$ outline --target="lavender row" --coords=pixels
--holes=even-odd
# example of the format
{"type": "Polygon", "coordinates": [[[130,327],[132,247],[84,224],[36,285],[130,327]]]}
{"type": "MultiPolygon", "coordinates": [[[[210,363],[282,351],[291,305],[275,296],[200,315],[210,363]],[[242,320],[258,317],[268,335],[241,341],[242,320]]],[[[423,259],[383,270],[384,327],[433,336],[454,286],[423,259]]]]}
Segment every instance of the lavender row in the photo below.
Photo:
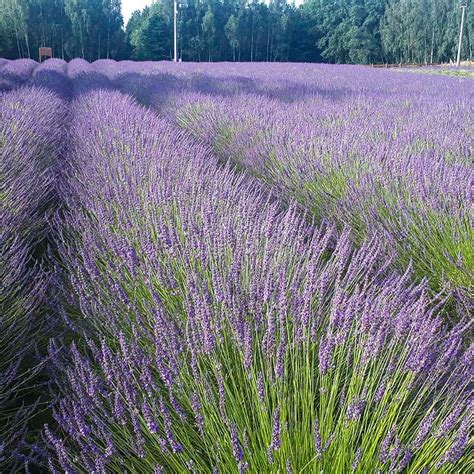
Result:
{"type": "Polygon", "coordinates": [[[8,61],[0,66],[0,92],[12,90],[22,85],[27,82],[36,67],[39,64],[30,59],[20,59],[13,61],[8,61]]]}
{"type": "Polygon", "coordinates": [[[349,222],[357,242],[377,233],[383,233],[390,244],[397,249],[401,268],[412,261],[419,278],[428,277],[433,287],[438,290],[444,284],[471,294],[474,289],[474,269],[472,206],[472,171],[469,163],[473,152],[469,139],[470,111],[465,98],[451,101],[449,96],[436,101],[431,97],[381,94],[377,97],[364,96],[340,100],[308,100],[292,108],[250,95],[238,95],[228,100],[214,99],[201,101],[192,95],[188,104],[178,112],[178,119],[183,126],[212,145],[224,157],[248,167],[264,180],[296,199],[319,218],[327,217],[341,224],[349,222]]]}
{"type": "MultiPolygon", "coordinates": [[[[319,279],[328,284],[328,301],[318,310],[320,295],[312,296],[309,313],[317,311],[318,328],[311,336],[312,347],[301,342],[298,327],[306,327],[295,322],[307,321],[301,318],[295,320],[292,311],[296,314],[302,309],[303,294],[289,302],[290,310],[284,325],[276,315],[266,319],[268,308],[266,304],[270,302],[270,314],[285,296],[285,290],[275,290],[282,278],[278,276],[278,271],[283,272],[289,294],[293,295],[295,287],[303,293],[309,269],[297,259],[279,266],[270,276],[270,280],[260,284],[260,290],[244,293],[237,303],[228,303],[245,288],[253,286],[240,273],[230,289],[221,290],[225,282],[232,281],[225,272],[222,278],[217,277],[223,262],[228,262],[233,257],[238,262],[242,253],[252,256],[247,262],[247,278],[261,279],[267,268],[254,274],[255,270],[264,266],[266,251],[256,254],[248,250],[244,243],[240,249],[234,242],[249,225],[243,228],[234,223],[232,239],[216,237],[204,246],[201,242],[204,230],[212,235],[209,222],[199,220],[192,229],[204,227],[194,240],[181,227],[181,214],[194,207],[181,201],[178,220],[173,219],[177,209],[172,208],[165,217],[165,228],[176,229],[177,241],[169,249],[165,246],[158,266],[147,264],[145,273],[141,274],[137,285],[135,271],[145,248],[145,253],[155,246],[150,236],[156,235],[156,222],[148,220],[148,213],[141,210],[140,203],[148,210],[154,201],[148,197],[155,193],[146,192],[137,203],[136,198],[126,199],[125,211],[117,210],[114,204],[112,214],[105,213],[113,223],[112,237],[101,227],[84,233],[96,213],[101,217],[103,212],[96,201],[98,195],[103,201],[118,204],[129,188],[122,182],[120,186],[106,185],[103,196],[95,192],[104,186],[107,174],[103,168],[96,168],[98,180],[89,182],[90,168],[82,184],[70,179],[75,184],[71,189],[68,182],[64,182],[63,196],[72,211],[62,240],[68,244],[62,249],[65,277],[71,286],[66,286],[64,316],[74,330],[89,338],[89,353],[87,359],[73,348],[70,353],[72,360],[65,366],[58,362],[68,381],[63,387],[64,400],[59,406],[56,417],[60,425],[71,434],[75,442],[63,447],[61,438],[48,429],[45,437],[56,450],[56,461],[52,460],[51,468],[60,464],[67,470],[98,470],[105,469],[122,472],[127,469],[142,472],[159,472],[162,466],[166,471],[195,470],[211,471],[215,467],[225,470],[231,466],[244,470],[256,466],[256,470],[297,470],[310,467],[339,466],[343,471],[352,466],[364,473],[366,469],[401,470],[408,466],[409,471],[418,472],[425,466],[448,472],[468,469],[469,458],[461,455],[469,442],[470,418],[473,404],[466,396],[465,382],[472,373],[472,350],[461,353],[466,346],[462,323],[448,335],[439,320],[429,319],[439,313],[440,308],[433,309],[433,303],[424,292],[423,285],[415,289],[408,284],[408,277],[383,277],[390,262],[380,262],[384,259],[379,251],[369,256],[375,260],[367,265],[363,258],[359,259],[362,266],[360,278],[367,280],[367,286],[363,286],[360,297],[364,302],[364,310],[371,305],[364,300],[376,299],[384,284],[400,281],[398,286],[413,293],[406,303],[407,308],[417,307],[426,326],[433,321],[433,332],[430,344],[441,344],[442,350],[427,353],[428,362],[415,372],[418,387],[413,388],[410,382],[388,400],[384,400],[387,384],[374,382],[368,390],[359,394],[357,387],[348,398],[340,375],[353,381],[355,372],[365,363],[366,351],[371,352],[370,346],[375,344],[374,355],[391,353],[385,360],[388,364],[374,364],[377,368],[367,370],[373,378],[390,380],[393,373],[392,386],[397,384],[401,376],[400,370],[411,366],[405,364],[417,341],[411,345],[405,343],[409,340],[410,332],[402,342],[402,348],[387,349],[387,340],[395,331],[390,323],[386,328],[379,319],[369,333],[369,342],[355,339],[355,347],[359,340],[364,342],[358,358],[353,358],[354,349],[330,327],[334,318],[338,332],[338,316],[332,316],[332,309],[347,303],[335,297],[340,286],[352,296],[353,287],[360,277],[340,281],[335,276],[330,283],[324,281],[328,273],[336,276],[342,271],[324,267],[333,257],[333,266],[345,268],[353,264],[337,262],[338,239],[333,229],[329,231],[328,241],[321,251],[324,258],[316,258],[318,270],[321,274],[315,285],[319,287],[319,279]],[[309,380],[317,364],[322,379],[327,374],[324,361],[326,349],[330,355],[341,354],[331,368],[339,368],[342,360],[344,367],[329,381],[331,392],[331,413],[325,417],[320,411],[325,397],[317,398],[328,390],[318,379],[310,391],[296,402],[285,387],[300,387],[299,382],[309,380]],[[166,347],[162,361],[178,349],[188,354],[181,361],[177,355],[177,377],[166,365],[156,366],[157,348],[164,344],[155,337],[156,332],[170,334],[176,347],[166,347]],[[95,391],[97,379],[102,390],[104,377],[106,390],[110,397],[99,391],[111,405],[90,410],[81,405],[95,391]],[[125,395],[125,420],[118,419],[124,428],[117,432],[113,418],[117,406],[111,397],[125,393],[130,388],[132,395],[125,395]],[[388,420],[393,421],[393,416],[387,416],[380,421],[380,414],[395,413],[405,409],[409,405],[409,417],[400,428],[398,422],[388,430],[388,420]],[[454,383],[457,390],[452,400],[461,402],[452,412],[448,412],[450,402],[443,399],[443,390],[449,390],[454,383]],[[204,258],[205,264],[195,265],[195,257],[192,251],[201,248],[214,258],[210,263],[204,258]],[[244,393],[241,400],[255,400],[243,412],[235,403],[235,392],[244,393]],[[77,196],[87,196],[81,207],[84,213],[75,224],[74,210],[77,205],[77,196]],[[111,380],[107,372],[109,365],[101,351],[113,353],[114,374],[111,380]],[[169,327],[168,319],[174,320],[177,314],[185,323],[175,327],[173,322],[169,333],[160,329],[169,327]],[[304,466],[291,459],[295,455],[309,458],[314,465],[304,466]],[[276,340],[271,347],[275,352],[268,351],[265,336],[274,332],[276,340]],[[309,439],[301,453],[295,450],[295,439],[309,439]],[[84,440],[90,433],[87,423],[91,416],[95,435],[92,441],[84,440]],[[417,446],[430,439],[437,444],[440,437],[444,440],[439,447],[417,446]],[[409,439],[423,413],[427,413],[415,438],[409,439]],[[427,370],[437,365],[436,375],[427,381],[423,370],[427,370]],[[348,424],[356,421],[359,428],[346,439],[348,424]],[[367,406],[373,409],[373,400],[384,402],[378,411],[365,412],[367,406]],[[231,250],[222,254],[219,246],[226,241],[232,241],[231,250]],[[378,435],[372,444],[366,440],[369,430],[376,430],[378,435]],[[138,369],[130,372],[120,361],[124,358],[138,369]],[[259,407],[266,415],[253,420],[248,414],[258,412],[259,407]],[[155,295],[156,274],[163,271],[166,276],[161,278],[155,295]],[[162,306],[163,316],[159,316],[157,327],[155,305],[162,306]],[[295,272],[296,280],[292,280],[292,267],[301,265],[301,273],[295,272]],[[426,392],[426,386],[439,380],[440,386],[426,392]],[[446,380],[441,374],[454,370],[453,379],[446,380]],[[123,243],[122,235],[127,235],[128,230],[134,235],[132,246],[128,236],[123,243]],[[420,391],[423,395],[419,404],[411,405],[411,397],[418,399],[420,391]],[[96,234],[102,243],[88,246],[96,234]],[[82,396],[77,380],[82,380],[86,394],[82,396]],[[301,423],[305,429],[302,436],[294,427],[301,423]],[[204,283],[200,281],[203,268],[208,268],[204,283]],[[95,183],[84,194],[83,183],[95,183]],[[222,329],[220,321],[230,319],[229,326],[222,329]],[[96,298],[97,282],[105,281],[96,298]],[[343,436],[342,445],[334,440],[340,432],[343,436]],[[137,222],[133,220],[134,213],[131,209],[142,215],[137,222]],[[210,310],[211,331],[205,324],[210,310]],[[244,390],[253,377],[254,382],[249,392],[244,390]],[[399,361],[396,350],[400,356],[405,350],[405,362],[399,361]],[[115,227],[117,215],[122,215],[120,226],[115,227]],[[106,259],[93,257],[102,252],[108,255],[106,259]],[[132,347],[139,334],[140,348],[132,347]],[[272,295],[261,304],[262,297],[266,292],[272,295]],[[191,336],[185,334],[191,318],[191,336]],[[194,421],[194,431],[188,429],[189,420],[194,421]],[[281,378],[288,373],[288,367],[295,369],[287,378],[281,378]],[[282,339],[282,327],[286,327],[287,337],[282,339]],[[388,375],[383,377],[372,374],[386,371],[388,375]],[[450,366],[440,361],[449,359],[453,355],[450,366]],[[183,240],[193,242],[190,248],[183,244],[183,240]],[[234,317],[232,313],[245,314],[245,318],[234,317]],[[214,424],[215,418],[223,418],[223,423],[214,424]],[[92,237],[82,242],[83,233],[92,237]],[[104,319],[102,314],[113,315],[112,319],[104,319]],[[307,367],[307,354],[313,366],[307,367]],[[329,428],[326,424],[338,426],[338,430],[329,428]],[[225,440],[222,444],[215,442],[223,436],[225,440]],[[235,352],[239,356],[235,359],[228,356],[235,352]],[[198,377],[194,370],[198,358],[198,377]],[[303,375],[294,382],[296,372],[303,375]],[[153,383],[153,391],[149,392],[150,379],[153,383]],[[76,236],[77,241],[71,244],[71,236],[76,236]],[[294,347],[301,348],[300,352],[290,351],[294,347]],[[142,238],[142,226],[145,230],[146,239],[142,238]],[[395,370],[393,360],[400,362],[395,370]],[[245,348],[251,347],[250,358],[245,348]],[[379,433],[387,433],[382,441],[379,433]],[[347,456],[340,456],[340,451],[347,452],[347,456]],[[259,311],[265,315],[255,318],[259,311]],[[193,359],[193,351],[200,356],[193,359]],[[376,393],[383,393],[381,401],[376,393]],[[89,248],[94,250],[92,260],[89,248]],[[85,266],[86,281],[82,280],[84,273],[85,266]],[[291,412],[288,406],[297,407],[291,412]],[[425,439],[428,432],[433,437],[425,439]],[[142,326],[148,327],[142,334],[142,326]],[[205,426],[207,433],[200,432],[205,426]],[[166,282],[164,291],[161,282],[166,282]],[[193,296],[197,288],[199,295],[193,296]],[[229,387],[228,380],[235,385],[229,387]],[[73,269],[71,277],[66,276],[73,269]],[[273,317],[273,327],[269,323],[273,317]],[[170,374],[175,377],[168,380],[170,374]]],[[[96,109],[97,116],[113,123],[113,131],[117,134],[110,148],[102,145],[107,134],[106,125],[83,147],[81,135],[73,134],[72,157],[73,167],[70,171],[69,178],[77,178],[84,164],[81,157],[89,157],[88,148],[104,157],[114,156],[116,152],[127,153],[132,149],[134,157],[139,157],[148,144],[160,155],[179,161],[174,149],[176,130],[148,114],[144,114],[129,102],[121,105],[121,100],[112,95],[103,100],[108,104],[116,102],[121,106],[108,114],[102,109],[96,109]],[[110,113],[125,113],[132,108],[138,116],[132,121],[139,131],[131,134],[140,143],[135,149],[127,142],[122,148],[120,130],[129,130],[123,122],[118,123],[111,119],[110,113]],[[169,137],[167,145],[160,148],[156,137],[160,135],[160,126],[167,131],[163,134],[169,137]],[[148,135],[137,126],[145,117],[141,125],[152,130],[152,135],[148,135]],[[76,169],[75,163],[82,163],[76,169]]],[[[119,88],[131,92],[142,100],[162,107],[179,102],[173,95],[182,86],[182,77],[177,86],[169,80],[174,77],[163,75],[143,79],[142,72],[153,73],[154,65],[141,65],[141,72],[134,72],[135,66],[126,64],[115,65],[113,73],[99,74],[96,67],[81,61],[75,61],[66,67],[59,62],[50,68],[62,74],[66,71],[71,80],[65,96],[72,90],[79,96],[91,90],[119,88]],[[154,94],[149,93],[157,88],[154,94]]],[[[187,153],[185,162],[202,170],[202,161],[218,173],[214,187],[226,186],[236,190],[230,195],[238,202],[237,209],[241,205],[240,196],[243,187],[253,203],[265,210],[272,206],[275,212],[270,214],[269,222],[278,223],[282,211],[247,179],[236,179],[227,169],[225,177],[216,167],[216,159],[205,150],[196,153],[193,143],[179,135],[177,141],[187,153]],[[206,158],[199,163],[193,160],[202,152],[206,158]]],[[[283,247],[290,255],[309,254],[307,237],[315,232],[302,222],[293,209],[290,228],[296,223],[297,230],[283,247]],[[296,251],[293,246],[295,238],[298,243],[296,251]],[[298,240],[301,232],[305,238],[298,240]]],[[[141,178],[150,172],[148,167],[155,159],[146,153],[141,161],[139,171],[135,172],[136,158],[131,169],[127,163],[114,180],[120,181],[129,175],[134,177],[128,182],[142,186],[141,178]]],[[[232,94],[241,87],[252,88],[251,83],[231,78],[224,85],[224,96],[232,94]]],[[[354,326],[347,329],[346,338],[353,338],[352,329],[357,337],[362,337],[357,322],[351,321],[354,326]]],[[[213,89],[218,83],[211,81],[210,87],[198,77],[191,80],[199,86],[213,89]]],[[[391,301],[393,294],[398,295],[398,302],[407,296],[397,294],[398,289],[391,288],[384,295],[391,301]]],[[[306,94],[307,84],[293,90],[295,96],[306,94]]],[[[361,252],[368,255],[375,241],[366,242],[361,252]]],[[[351,246],[345,233],[340,244],[344,248],[351,246]]],[[[259,235],[253,236],[244,242],[256,240],[257,244],[265,240],[259,235]]],[[[192,176],[193,183],[202,181],[202,172],[192,176]]],[[[278,96],[279,91],[269,87],[264,93],[278,96]]],[[[168,173],[156,174],[151,171],[154,180],[158,176],[169,180],[168,173]]],[[[261,225],[267,216],[252,221],[251,225],[261,225]]],[[[51,348],[52,356],[62,349],[52,343],[51,348]]],[[[209,187],[208,181],[197,186],[200,191],[209,187]]],[[[236,208],[231,206],[225,212],[233,216],[236,208]]],[[[87,125],[82,132],[85,137],[91,130],[87,125]]],[[[400,310],[395,301],[391,314],[400,310]]],[[[216,218],[211,225],[222,223],[222,218],[216,218]]],[[[304,393],[307,384],[303,383],[298,391],[304,393]]],[[[412,323],[412,333],[421,326],[412,323]]],[[[282,230],[276,232],[276,239],[281,238],[282,230]]],[[[36,72],[29,80],[38,81],[36,72]]],[[[363,317],[364,312],[360,311],[354,318],[363,317]]],[[[105,61],[100,67],[111,65],[105,61]]],[[[375,306],[382,305],[383,297],[375,306]]],[[[185,97],[183,102],[187,104],[189,97],[185,97]]],[[[181,177],[188,178],[185,172],[181,177]]]]}
{"type": "Polygon", "coordinates": [[[23,59],[10,61],[0,58],[0,92],[7,92],[25,86],[42,87],[50,90],[61,96],[67,95],[68,91],[68,80],[66,75],[67,67],[67,63],[63,60],[54,58],[39,64],[35,61],[30,59],[23,59]]]}
{"type": "Polygon", "coordinates": [[[280,472],[320,471],[355,472],[465,472],[469,464],[468,448],[474,403],[467,388],[472,376],[473,354],[464,320],[448,331],[441,315],[443,301],[432,301],[426,284],[410,284],[410,269],[402,274],[388,273],[391,264],[376,237],[366,241],[356,251],[346,230],[340,236],[332,226],[310,227],[293,205],[283,208],[251,179],[220,166],[211,152],[120,93],[97,90],[74,101],[66,184],[60,193],[69,210],[63,218],[60,254],[64,271],[62,312],[68,326],[87,342],[66,349],[52,341],[49,352],[56,359],[60,400],[54,414],[60,431],[47,426],[44,433],[52,451],[50,471],[81,472],[280,472]]]}
{"type": "Polygon", "coordinates": [[[52,196],[52,181],[51,168],[56,152],[63,142],[63,127],[66,111],[64,103],[48,91],[38,88],[21,88],[17,90],[0,94],[0,167],[1,187],[0,210],[0,279],[2,283],[0,312],[0,470],[7,469],[9,473],[17,466],[28,461],[32,448],[26,444],[32,442],[28,432],[29,420],[40,408],[40,392],[35,392],[34,386],[38,384],[38,374],[41,369],[37,351],[44,337],[45,316],[44,308],[49,279],[41,265],[40,256],[47,232],[46,211],[52,196]]]}
{"type": "Polygon", "coordinates": [[[98,60],[91,69],[111,79],[111,83],[165,113],[197,138],[211,145],[221,158],[241,165],[289,197],[297,200],[319,219],[328,218],[342,226],[349,222],[356,243],[376,234],[383,234],[389,245],[397,250],[399,269],[412,262],[418,279],[428,278],[435,291],[444,287],[472,297],[474,278],[471,159],[473,152],[470,131],[472,127],[471,81],[440,77],[427,77],[348,66],[240,65],[237,70],[233,66],[177,65],[129,64],[98,60]]]}
{"type": "Polygon", "coordinates": [[[68,64],[63,60],[54,58],[46,61],[38,65],[34,70],[28,81],[28,85],[46,88],[64,100],[70,100],[72,93],[72,84],[67,74],[68,64]]]}

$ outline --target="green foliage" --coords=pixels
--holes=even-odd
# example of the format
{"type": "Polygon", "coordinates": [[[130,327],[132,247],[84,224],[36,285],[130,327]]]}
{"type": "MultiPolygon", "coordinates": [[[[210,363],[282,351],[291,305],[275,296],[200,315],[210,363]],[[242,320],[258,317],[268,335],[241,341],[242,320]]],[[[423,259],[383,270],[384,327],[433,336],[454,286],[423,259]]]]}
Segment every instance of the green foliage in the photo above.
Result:
{"type": "Polygon", "coordinates": [[[125,51],[125,37],[122,27],[121,0],[5,0],[0,3],[0,56],[10,58],[29,57],[38,60],[38,47],[47,45],[53,49],[53,56],[65,59],[80,57],[90,60],[105,58],[123,59],[125,51]]]}
{"type": "MultiPolygon", "coordinates": [[[[381,23],[382,42],[389,63],[402,62],[431,63],[447,62],[455,59],[457,48],[461,11],[458,3],[451,0],[396,0],[389,3],[381,23]]],[[[472,15],[473,5],[468,5],[462,48],[464,57],[472,58],[472,42],[474,38],[474,19],[472,15]]]]}
{"type": "MultiPolygon", "coordinates": [[[[459,4],[452,0],[307,0],[297,7],[288,0],[248,0],[218,0],[190,1],[181,0],[178,4],[178,56],[185,61],[292,61],[346,63],[433,63],[446,62],[455,58],[460,20],[459,4]]],[[[26,57],[36,58],[38,47],[42,45],[51,46],[56,57],[66,58],[81,57],[90,60],[102,58],[149,60],[164,60],[173,58],[173,0],[162,0],[133,13],[124,32],[120,0],[3,0],[0,5],[0,56],[9,58],[26,57]]],[[[468,2],[461,55],[465,59],[471,59],[474,51],[474,7],[468,2]]]]}
{"type": "Polygon", "coordinates": [[[146,7],[142,12],[134,12],[127,27],[127,32],[132,50],[132,58],[139,60],[163,60],[172,58],[172,42],[173,34],[172,11],[172,4],[168,2],[154,4],[150,7],[146,7]]]}
{"type": "Polygon", "coordinates": [[[209,5],[208,8],[202,20],[201,27],[208,46],[208,57],[210,62],[212,58],[212,44],[213,44],[216,31],[215,24],[214,26],[215,18],[213,12],[212,14],[212,10],[209,5]]]}
{"type": "Polygon", "coordinates": [[[385,9],[386,0],[339,0],[332,2],[325,0],[309,0],[306,5],[307,13],[316,27],[318,39],[317,43],[323,57],[330,62],[343,63],[370,63],[383,61],[383,54],[379,29],[379,24],[385,9]]]}
{"type": "Polygon", "coordinates": [[[239,24],[238,19],[232,14],[229,18],[225,26],[225,33],[233,52],[233,59],[235,62],[235,54],[236,50],[239,46],[239,38],[238,34],[239,24]]]}

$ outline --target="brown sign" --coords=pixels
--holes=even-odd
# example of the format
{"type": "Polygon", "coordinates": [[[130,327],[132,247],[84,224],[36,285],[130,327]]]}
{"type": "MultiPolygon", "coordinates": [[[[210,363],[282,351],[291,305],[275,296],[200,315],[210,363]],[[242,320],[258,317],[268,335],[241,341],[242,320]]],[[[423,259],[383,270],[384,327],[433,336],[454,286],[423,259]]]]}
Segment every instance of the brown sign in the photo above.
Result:
{"type": "Polygon", "coordinates": [[[47,57],[52,58],[52,48],[48,47],[40,47],[39,50],[39,61],[41,62],[43,57],[47,57]]]}

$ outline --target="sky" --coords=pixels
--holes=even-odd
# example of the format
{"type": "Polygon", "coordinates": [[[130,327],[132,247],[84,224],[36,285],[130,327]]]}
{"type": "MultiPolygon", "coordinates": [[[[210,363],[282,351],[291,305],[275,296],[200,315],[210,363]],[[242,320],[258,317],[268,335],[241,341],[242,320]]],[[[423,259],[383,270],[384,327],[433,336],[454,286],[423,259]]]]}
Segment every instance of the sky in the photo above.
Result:
{"type": "Polygon", "coordinates": [[[138,10],[142,10],[146,5],[151,5],[152,1],[150,0],[122,0],[122,13],[124,20],[124,25],[126,25],[133,11],[138,10]]]}

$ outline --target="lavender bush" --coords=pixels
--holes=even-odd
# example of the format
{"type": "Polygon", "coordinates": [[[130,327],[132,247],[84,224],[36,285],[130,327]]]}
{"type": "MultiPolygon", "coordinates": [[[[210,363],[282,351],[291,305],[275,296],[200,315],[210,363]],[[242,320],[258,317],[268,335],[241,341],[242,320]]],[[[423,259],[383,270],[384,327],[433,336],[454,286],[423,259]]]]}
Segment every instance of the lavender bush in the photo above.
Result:
{"type": "Polygon", "coordinates": [[[380,234],[397,250],[400,270],[412,263],[417,279],[429,277],[431,287],[436,291],[446,287],[472,299],[474,289],[474,273],[471,158],[473,154],[469,100],[472,81],[437,77],[426,77],[350,66],[278,65],[226,65],[210,68],[200,65],[134,66],[105,61],[94,63],[94,69],[115,80],[117,86],[135,96],[142,102],[164,111],[176,123],[210,145],[221,158],[248,169],[256,176],[281,191],[283,196],[296,199],[318,219],[330,218],[341,228],[350,222],[353,240],[359,244],[367,238],[380,234]]]}
{"type": "Polygon", "coordinates": [[[67,63],[63,60],[54,58],[37,65],[27,83],[29,85],[36,87],[41,87],[46,88],[50,91],[65,100],[69,99],[72,93],[70,81],[67,76],[67,63]]]}
{"type": "Polygon", "coordinates": [[[1,226],[0,241],[0,274],[2,285],[0,308],[0,468],[12,468],[29,460],[27,444],[31,441],[27,430],[29,420],[39,409],[38,393],[31,388],[38,384],[39,361],[35,354],[42,337],[45,297],[48,285],[48,276],[40,266],[41,243],[46,235],[45,211],[51,196],[51,175],[50,170],[55,151],[63,139],[62,126],[65,116],[65,107],[61,100],[43,89],[35,88],[22,88],[16,91],[0,94],[0,174],[1,178],[0,217],[1,226]]]}
{"type": "Polygon", "coordinates": [[[74,103],[66,185],[61,192],[67,206],[60,252],[64,276],[63,317],[72,330],[82,335],[87,344],[72,344],[66,352],[52,341],[50,350],[56,361],[61,400],[54,413],[59,433],[46,426],[45,437],[55,455],[50,464],[51,471],[80,472],[317,472],[405,472],[465,472],[471,459],[463,454],[468,447],[473,404],[468,388],[472,375],[472,353],[465,320],[448,330],[439,314],[444,302],[430,299],[426,284],[410,284],[410,271],[400,274],[386,272],[391,264],[377,239],[367,241],[355,251],[345,230],[340,236],[330,224],[314,229],[293,206],[286,210],[251,179],[220,167],[210,152],[119,93],[102,91],[83,96],[74,103]]]}
{"type": "Polygon", "coordinates": [[[57,59],[39,64],[28,60],[0,62],[0,90],[0,102],[1,204],[0,433],[0,470],[17,472],[31,467],[52,472],[202,472],[358,472],[463,473],[472,470],[473,370],[472,317],[469,311],[473,287],[470,86],[468,80],[325,65],[205,65],[72,60],[69,64],[57,59]],[[451,303],[453,290],[457,303],[455,319],[451,303]],[[49,356],[38,364],[47,342],[49,356]],[[40,443],[37,426],[46,421],[40,443]],[[59,333],[56,319],[61,318],[65,329],[59,333]]]}
{"type": "Polygon", "coordinates": [[[327,98],[314,94],[290,106],[284,102],[284,96],[272,101],[249,94],[238,94],[225,99],[198,98],[192,93],[188,105],[178,108],[177,116],[180,124],[208,143],[223,157],[248,167],[261,178],[296,199],[318,217],[329,217],[342,225],[349,222],[357,243],[376,233],[382,233],[398,251],[400,268],[404,268],[411,261],[419,279],[429,276],[432,287],[437,290],[444,285],[471,295],[474,290],[474,269],[472,206],[472,175],[470,160],[473,150],[468,137],[469,109],[466,105],[467,90],[458,98],[447,91],[436,101],[431,90],[448,87],[435,77],[432,86],[408,94],[397,82],[404,83],[397,77],[389,77],[398,93],[361,93],[357,89],[338,99],[336,91],[327,98]]]}
{"type": "Polygon", "coordinates": [[[34,61],[30,59],[18,59],[20,60],[10,61],[0,65],[0,92],[14,89],[22,85],[27,81],[38,64],[34,61]]]}

